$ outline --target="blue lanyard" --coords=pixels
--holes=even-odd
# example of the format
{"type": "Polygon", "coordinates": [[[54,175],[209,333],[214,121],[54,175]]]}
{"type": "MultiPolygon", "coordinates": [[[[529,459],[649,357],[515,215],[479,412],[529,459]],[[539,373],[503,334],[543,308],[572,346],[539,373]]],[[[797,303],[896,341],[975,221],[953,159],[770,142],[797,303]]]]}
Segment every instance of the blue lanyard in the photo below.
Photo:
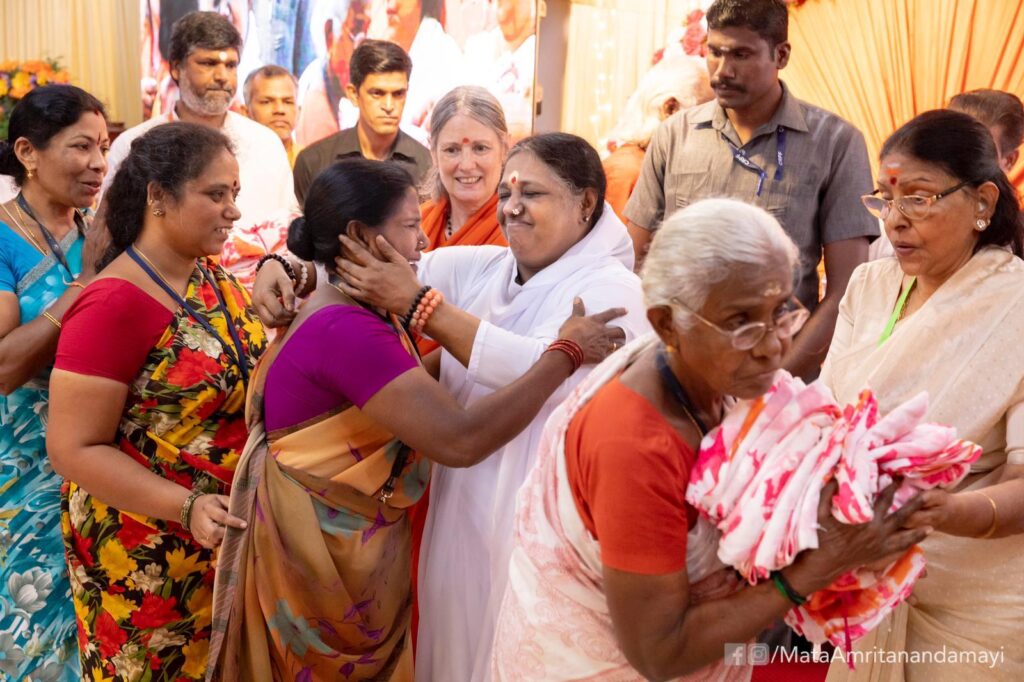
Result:
{"type": "MultiPolygon", "coordinates": [[[[731,148],[734,160],[744,167],[758,174],[758,182],[756,192],[756,196],[760,196],[763,189],[764,182],[767,177],[766,171],[747,157],[745,151],[740,148],[736,147],[734,143],[726,138],[731,148]]],[[[781,180],[783,175],[786,140],[786,129],[780,125],[776,130],[777,149],[776,147],[777,167],[774,177],[775,182],[781,180]]]]}
{"type": "MultiPolygon", "coordinates": [[[[59,243],[54,236],[43,224],[37,217],[21,192],[16,196],[16,201],[23,212],[36,222],[49,248],[60,265],[65,269],[73,281],[76,276],[72,271],[65,254],[59,243]]],[[[85,230],[84,220],[79,212],[76,210],[74,214],[74,220],[79,234],[84,234],[85,230]]]]}
{"type": "Polygon", "coordinates": [[[148,265],[130,245],[126,250],[129,256],[142,268],[144,272],[183,308],[193,320],[199,324],[219,342],[225,352],[235,363],[239,368],[244,382],[248,385],[249,375],[249,367],[242,343],[229,313],[222,295],[216,283],[207,271],[197,264],[197,266],[213,289],[218,301],[220,311],[223,315],[234,346],[233,350],[214,329],[210,323],[203,317],[156,273],[148,265]]]}

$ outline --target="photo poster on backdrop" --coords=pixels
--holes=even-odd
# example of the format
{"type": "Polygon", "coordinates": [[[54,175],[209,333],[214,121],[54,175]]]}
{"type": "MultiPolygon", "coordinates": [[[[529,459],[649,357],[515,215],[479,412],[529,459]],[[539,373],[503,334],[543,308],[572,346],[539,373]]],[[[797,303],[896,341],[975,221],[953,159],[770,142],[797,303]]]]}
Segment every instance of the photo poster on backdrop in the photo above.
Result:
{"type": "Polygon", "coordinates": [[[166,114],[178,96],[167,59],[173,22],[194,10],[218,11],[228,17],[243,36],[234,109],[244,114],[242,87],[247,74],[265,64],[275,64],[288,69],[299,79],[296,142],[303,147],[356,123],[359,112],[345,96],[351,53],[365,38],[389,40],[401,45],[412,58],[413,66],[401,128],[426,145],[430,113],[438,100],[453,87],[465,84],[481,85],[493,93],[502,105],[513,141],[531,134],[535,109],[537,0],[140,0],[142,23],[142,95],[145,118],[166,114]]]}

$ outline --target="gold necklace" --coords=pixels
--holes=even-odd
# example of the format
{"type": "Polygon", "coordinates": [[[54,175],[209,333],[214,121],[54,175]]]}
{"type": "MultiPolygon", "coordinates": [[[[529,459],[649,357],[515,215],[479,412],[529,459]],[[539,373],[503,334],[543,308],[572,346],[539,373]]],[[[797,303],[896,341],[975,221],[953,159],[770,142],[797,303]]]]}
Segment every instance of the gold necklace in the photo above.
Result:
{"type": "Polygon", "coordinates": [[[908,291],[899,315],[897,319],[897,323],[903,320],[910,302],[910,299],[916,287],[917,279],[916,281],[916,277],[911,284],[908,291]]]}
{"type": "MultiPolygon", "coordinates": [[[[3,208],[6,215],[10,218],[12,222],[24,235],[30,242],[42,255],[46,256],[48,252],[35,238],[27,228],[11,213],[7,207],[0,203],[0,208],[3,208]]],[[[22,213],[20,207],[18,207],[19,213],[22,213]]]]}
{"type": "Polygon", "coordinates": [[[142,259],[152,268],[157,275],[171,290],[176,290],[171,284],[169,280],[162,272],[141,250],[137,245],[133,245],[135,252],[139,254],[142,259]]]}

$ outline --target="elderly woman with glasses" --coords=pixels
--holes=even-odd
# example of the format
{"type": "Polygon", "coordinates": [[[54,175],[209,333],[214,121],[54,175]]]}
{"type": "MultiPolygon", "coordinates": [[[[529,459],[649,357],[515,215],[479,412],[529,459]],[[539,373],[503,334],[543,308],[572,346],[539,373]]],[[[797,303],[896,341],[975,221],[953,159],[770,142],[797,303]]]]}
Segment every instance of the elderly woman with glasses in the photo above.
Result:
{"type": "Polygon", "coordinates": [[[922,545],[928,563],[927,576],[916,584],[913,599],[899,607],[888,621],[858,643],[856,649],[875,652],[915,651],[917,657],[906,662],[876,654],[853,671],[834,663],[828,679],[901,680],[1024,679],[1024,354],[1019,350],[1024,333],[1024,268],[1020,211],[1016,193],[1001,168],[993,138],[982,124],[961,112],[933,111],[920,115],[896,131],[882,147],[876,193],[862,198],[869,211],[883,220],[896,257],[864,264],[854,273],[842,303],[835,335],[821,377],[840,403],[852,401],[864,386],[874,390],[883,412],[924,390],[931,397],[927,420],[955,426],[960,436],[982,445],[984,452],[967,479],[951,491],[935,490],[925,493],[923,510],[910,517],[909,527],[934,527],[935,531],[922,545]],[[924,652],[946,652],[939,659],[924,652]]]}
{"type": "Polygon", "coordinates": [[[702,436],[719,424],[730,398],[754,399],[768,391],[791,341],[809,315],[793,297],[798,250],[776,221],[761,209],[734,200],[714,199],[695,203],[666,220],[655,236],[642,275],[648,319],[656,331],[631,343],[597,367],[547,422],[537,461],[518,496],[509,579],[499,615],[492,669],[494,680],[668,679],[695,673],[708,680],[749,680],[751,668],[723,658],[730,644],[747,642],[791,608],[794,600],[829,585],[838,575],[906,548],[924,537],[925,530],[905,531],[899,527],[920,504],[917,500],[892,515],[884,514],[895,488],[883,495],[870,524],[840,526],[827,510],[835,485],[824,489],[818,515],[823,541],[765,583],[739,590],[733,573],[717,560],[719,532],[684,500],[702,436]]]}

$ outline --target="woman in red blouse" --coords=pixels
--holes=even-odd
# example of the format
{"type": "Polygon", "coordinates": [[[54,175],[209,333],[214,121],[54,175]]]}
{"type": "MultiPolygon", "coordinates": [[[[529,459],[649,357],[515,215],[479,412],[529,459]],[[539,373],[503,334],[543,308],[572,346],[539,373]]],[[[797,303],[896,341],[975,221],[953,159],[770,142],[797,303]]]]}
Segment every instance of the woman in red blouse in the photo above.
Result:
{"type": "Polygon", "coordinates": [[[227,499],[234,469],[247,437],[243,411],[249,369],[266,346],[260,322],[250,314],[246,290],[207,256],[218,253],[239,214],[234,202],[239,189],[239,167],[223,134],[195,124],[171,123],[157,127],[135,141],[104,200],[113,243],[107,266],[65,314],[53,377],[47,448],[54,468],[64,477],[62,526],[77,618],[84,678],[173,680],[203,678],[207,664],[214,570],[212,550],[222,541],[226,525],[242,527],[245,523],[227,513],[227,499]]]}

